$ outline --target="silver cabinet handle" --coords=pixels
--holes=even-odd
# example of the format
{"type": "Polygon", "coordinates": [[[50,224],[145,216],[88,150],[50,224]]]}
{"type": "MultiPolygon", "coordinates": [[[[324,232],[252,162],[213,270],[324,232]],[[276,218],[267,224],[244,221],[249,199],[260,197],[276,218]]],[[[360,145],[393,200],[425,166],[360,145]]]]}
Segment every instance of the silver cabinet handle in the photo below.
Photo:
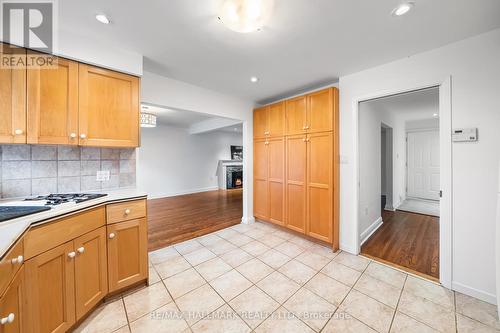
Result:
{"type": "Polygon", "coordinates": [[[22,264],[24,260],[24,257],[21,255],[20,255],[17,257],[12,259],[11,262],[13,264],[22,264]]]}
{"type": "Polygon", "coordinates": [[[76,256],[76,253],[73,251],[68,253],[68,257],[72,259],[76,256]]]}
{"type": "Polygon", "coordinates": [[[79,247],[77,250],[78,253],[83,254],[85,250],[85,248],[83,247],[79,247]]]}
{"type": "Polygon", "coordinates": [[[23,134],[23,130],[19,129],[15,129],[15,132],[14,130],[15,135],[19,135],[23,134]]]}
{"type": "Polygon", "coordinates": [[[115,233],[110,233],[108,237],[110,238],[108,239],[112,239],[115,238],[115,233]]]}
{"type": "Polygon", "coordinates": [[[131,210],[127,208],[128,209],[125,209],[124,213],[126,214],[124,215],[129,215],[131,212],[131,210]]]}
{"type": "Polygon", "coordinates": [[[80,138],[83,139],[87,138],[86,137],[86,134],[80,134],[80,138]]]}
{"type": "Polygon", "coordinates": [[[3,325],[12,323],[14,321],[15,317],[14,313],[10,313],[8,316],[0,319],[0,324],[3,325]]]}
{"type": "Polygon", "coordinates": [[[76,133],[71,133],[70,136],[70,138],[76,138],[77,137],[76,133]]]}

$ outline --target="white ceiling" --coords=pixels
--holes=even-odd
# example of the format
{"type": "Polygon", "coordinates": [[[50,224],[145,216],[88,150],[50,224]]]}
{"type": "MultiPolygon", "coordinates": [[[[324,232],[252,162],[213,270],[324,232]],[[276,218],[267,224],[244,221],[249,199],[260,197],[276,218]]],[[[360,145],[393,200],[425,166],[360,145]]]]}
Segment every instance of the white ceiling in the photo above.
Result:
{"type": "Polygon", "coordinates": [[[391,96],[368,101],[361,103],[369,103],[371,108],[375,110],[393,113],[407,120],[413,120],[430,119],[434,118],[434,114],[439,114],[439,88],[435,88],[425,89],[391,96]]]}
{"type": "Polygon", "coordinates": [[[500,0],[417,0],[414,10],[402,17],[394,17],[389,14],[401,0],[276,0],[274,13],[268,26],[258,33],[238,34],[226,28],[216,19],[219,0],[151,0],[145,1],[123,0],[60,0],[60,28],[98,38],[112,45],[145,55],[145,69],[179,80],[255,101],[268,101],[310,88],[337,81],[339,77],[431,49],[500,27],[500,0]],[[113,22],[107,26],[98,23],[93,16],[100,12],[106,13],[113,22]],[[261,79],[257,84],[250,83],[249,78],[255,75],[261,79]]]}
{"type": "Polygon", "coordinates": [[[205,114],[190,111],[170,109],[152,105],[141,104],[141,112],[149,113],[153,114],[157,116],[157,122],[159,125],[176,127],[183,128],[188,128],[192,125],[209,119],[216,118],[205,114]]]}

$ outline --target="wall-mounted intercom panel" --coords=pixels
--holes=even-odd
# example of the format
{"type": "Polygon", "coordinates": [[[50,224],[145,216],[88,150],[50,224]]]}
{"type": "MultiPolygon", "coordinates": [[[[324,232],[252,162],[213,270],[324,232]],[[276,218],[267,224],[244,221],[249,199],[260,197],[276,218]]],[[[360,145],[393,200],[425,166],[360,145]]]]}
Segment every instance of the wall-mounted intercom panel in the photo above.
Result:
{"type": "Polygon", "coordinates": [[[458,129],[454,129],[452,133],[452,141],[455,142],[476,142],[478,139],[478,132],[477,128],[460,128],[458,129]]]}

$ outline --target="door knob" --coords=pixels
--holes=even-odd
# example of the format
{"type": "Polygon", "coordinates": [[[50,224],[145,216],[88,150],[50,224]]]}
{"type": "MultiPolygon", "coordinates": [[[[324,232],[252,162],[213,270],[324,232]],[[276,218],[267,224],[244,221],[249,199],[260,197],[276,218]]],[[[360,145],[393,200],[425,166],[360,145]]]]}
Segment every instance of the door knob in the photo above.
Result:
{"type": "Polygon", "coordinates": [[[76,253],[73,251],[68,253],[68,257],[72,259],[73,258],[76,256],[76,253]]]}
{"type": "Polygon", "coordinates": [[[86,137],[86,134],[80,134],[80,138],[83,139],[87,138],[86,137]]]}
{"type": "Polygon", "coordinates": [[[112,239],[115,238],[115,233],[110,233],[108,237],[110,238],[108,239],[112,239]]]}
{"type": "Polygon", "coordinates": [[[83,247],[79,247],[77,250],[78,253],[83,254],[85,250],[85,248],[83,247]]]}
{"type": "Polygon", "coordinates": [[[13,264],[22,264],[24,260],[24,257],[21,255],[20,255],[17,257],[12,259],[11,262],[13,264]]]}
{"type": "Polygon", "coordinates": [[[15,135],[19,135],[23,134],[23,130],[19,129],[17,129],[14,131],[15,135]]]}
{"type": "Polygon", "coordinates": [[[70,136],[70,138],[76,138],[77,137],[76,133],[71,133],[70,136]]]}
{"type": "Polygon", "coordinates": [[[0,324],[3,325],[12,323],[14,321],[15,317],[14,313],[10,313],[8,316],[0,319],[0,324]]]}

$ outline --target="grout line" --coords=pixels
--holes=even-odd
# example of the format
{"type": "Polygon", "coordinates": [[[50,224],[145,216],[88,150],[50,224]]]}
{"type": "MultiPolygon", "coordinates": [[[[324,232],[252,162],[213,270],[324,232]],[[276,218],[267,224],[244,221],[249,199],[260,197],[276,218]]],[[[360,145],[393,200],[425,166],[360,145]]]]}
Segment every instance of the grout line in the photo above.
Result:
{"type": "Polygon", "coordinates": [[[398,300],[396,304],[394,314],[393,314],[389,328],[389,332],[391,331],[392,327],[392,326],[394,322],[395,317],[398,311],[399,304],[403,293],[406,282],[408,278],[408,275],[406,275],[404,283],[399,295],[398,300]]]}

